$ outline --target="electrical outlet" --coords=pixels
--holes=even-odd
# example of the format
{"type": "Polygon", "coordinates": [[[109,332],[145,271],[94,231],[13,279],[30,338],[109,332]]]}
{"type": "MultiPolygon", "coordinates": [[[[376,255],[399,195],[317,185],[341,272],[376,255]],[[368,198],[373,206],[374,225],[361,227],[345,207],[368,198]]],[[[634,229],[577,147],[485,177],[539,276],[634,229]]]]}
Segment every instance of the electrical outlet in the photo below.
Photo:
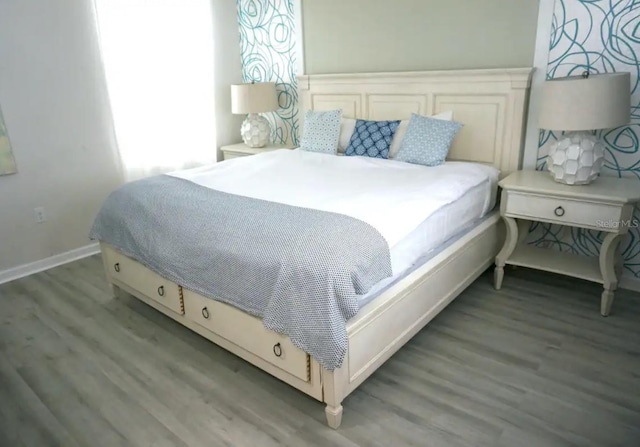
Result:
{"type": "Polygon", "coordinates": [[[44,207],[35,207],[34,210],[35,219],[36,223],[41,223],[46,222],[47,219],[46,216],[44,207]]]}

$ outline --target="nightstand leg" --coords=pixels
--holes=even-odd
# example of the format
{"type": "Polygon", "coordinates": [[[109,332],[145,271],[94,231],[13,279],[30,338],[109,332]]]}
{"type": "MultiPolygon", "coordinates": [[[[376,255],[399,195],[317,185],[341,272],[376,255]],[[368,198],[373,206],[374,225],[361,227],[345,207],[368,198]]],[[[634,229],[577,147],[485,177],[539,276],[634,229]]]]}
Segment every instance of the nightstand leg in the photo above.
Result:
{"type": "Polygon", "coordinates": [[[496,263],[496,266],[494,270],[494,288],[500,291],[504,276],[504,265],[500,266],[496,263]]]}
{"type": "Polygon", "coordinates": [[[620,268],[618,267],[620,254],[618,250],[621,234],[608,233],[603,242],[599,258],[600,269],[603,277],[603,284],[604,290],[601,296],[601,316],[608,316],[614,299],[614,293],[617,287],[620,272],[620,268]]]}
{"type": "Polygon", "coordinates": [[[623,272],[624,262],[620,243],[618,243],[615,252],[615,262],[614,269],[616,276],[618,278],[618,282],[620,280],[623,272]]]}
{"type": "MultiPolygon", "coordinates": [[[[517,245],[524,244],[529,232],[530,225],[530,221],[523,219],[517,219],[518,236],[517,245]]],[[[513,265],[511,269],[517,269],[517,266],[513,265]]]]}
{"type": "Polygon", "coordinates": [[[614,297],[614,292],[605,289],[601,295],[601,314],[604,318],[609,315],[613,303],[614,297]]]}
{"type": "Polygon", "coordinates": [[[518,242],[516,243],[520,244],[525,243],[526,238],[529,232],[531,221],[523,219],[518,219],[517,221],[518,235],[518,242]]]}
{"type": "Polygon", "coordinates": [[[494,286],[498,291],[501,287],[504,276],[504,268],[506,261],[513,252],[518,242],[518,224],[514,218],[502,216],[506,227],[506,237],[504,245],[496,257],[495,263],[496,265],[494,272],[494,286]]]}

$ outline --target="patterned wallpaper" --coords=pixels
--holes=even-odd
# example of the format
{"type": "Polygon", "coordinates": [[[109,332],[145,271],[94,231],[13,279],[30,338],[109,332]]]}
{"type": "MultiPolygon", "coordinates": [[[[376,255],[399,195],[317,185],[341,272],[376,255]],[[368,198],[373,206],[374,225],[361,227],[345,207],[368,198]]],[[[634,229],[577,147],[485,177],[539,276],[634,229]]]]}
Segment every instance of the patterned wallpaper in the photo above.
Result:
{"type": "Polygon", "coordinates": [[[275,82],[278,93],[280,109],[276,112],[262,114],[270,121],[272,128],[272,142],[285,144],[289,143],[298,144],[298,101],[296,73],[295,34],[295,27],[293,0],[237,0],[243,78],[245,82],[275,82]]]}
{"type": "MultiPolygon", "coordinates": [[[[627,71],[631,73],[631,125],[598,131],[598,135],[603,139],[606,149],[604,175],[640,178],[640,154],[639,150],[640,130],[640,0],[556,0],[553,18],[547,76],[553,78],[579,74],[586,70],[596,73],[627,71]]],[[[597,255],[604,235],[600,232],[537,224],[532,227],[532,243],[584,254],[597,255]]],[[[640,232],[638,228],[631,228],[630,236],[621,244],[625,261],[625,274],[640,277],[640,232]]],[[[544,169],[549,142],[555,140],[556,135],[549,131],[541,131],[538,158],[538,169],[544,169]]],[[[636,208],[633,218],[640,222],[640,214],[636,208]]]]}

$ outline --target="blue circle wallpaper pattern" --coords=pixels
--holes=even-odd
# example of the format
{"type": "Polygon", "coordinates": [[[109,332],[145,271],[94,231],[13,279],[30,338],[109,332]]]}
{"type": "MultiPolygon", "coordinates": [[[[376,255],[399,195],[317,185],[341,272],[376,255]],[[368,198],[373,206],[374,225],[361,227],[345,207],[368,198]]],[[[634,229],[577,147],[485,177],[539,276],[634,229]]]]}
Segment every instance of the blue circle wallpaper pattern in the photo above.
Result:
{"type": "Polygon", "coordinates": [[[296,74],[295,28],[293,0],[237,0],[243,78],[244,82],[275,82],[278,93],[279,108],[276,112],[263,114],[270,122],[272,129],[271,142],[283,144],[298,144],[298,98],[296,74]]]}
{"type": "MultiPolygon", "coordinates": [[[[556,0],[550,39],[550,51],[547,69],[547,78],[554,78],[580,74],[586,70],[595,73],[602,73],[626,71],[631,73],[631,124],[617,128],[597,131],[605,145],[605,163],[602,174],[610,176],[640,178],[640,155],[639,151],[640,125],[640,0],[556,0]]],[[[530,240],[533,244],[586,255],[597,256],[604,237],[602,232],[542,224],[532,224],[530,240]]],[[[623,240],[621,248],[623,254],[625,275],[640,277],[640,231],[631,224],[630,235],[623,240]]],[[[545,169],[545,160],[549,143],[557,138],[553,131],[540,131],[537,169],[545,169]]],[[[640,214],[636,208],[633,222],[640,222],[640,214]]]]}

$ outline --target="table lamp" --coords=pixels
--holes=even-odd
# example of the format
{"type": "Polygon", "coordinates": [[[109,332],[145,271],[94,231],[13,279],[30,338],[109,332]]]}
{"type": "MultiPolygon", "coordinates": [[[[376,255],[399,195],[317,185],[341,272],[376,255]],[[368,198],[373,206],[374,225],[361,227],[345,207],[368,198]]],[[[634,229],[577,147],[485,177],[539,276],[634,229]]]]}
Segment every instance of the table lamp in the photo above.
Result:
{"type": "Polygon", "coordinates": [[[543,85],[539,118],[539,128],[567,132],[551,145],[547,160],[547,167],[555,181],[570,185],[582,185],[590,183],[598,176],[604,160],[604,145],[592,131],[598,129],[608,129],[628,124],[630,119],[630,74],[626,72],[599,74],[592,74],[586,72],[580,76],[573,76],[548,80],[543,85]]]}
{"type": "Polygon", "coordinates": [[[278,102],[275,84],[273,83],[263,82],[265,83],[258,83],[231,85],[232,114],[249,114],[241,126],[241,134],[244,142],[247,146],[257,148],[264,147],[269,141],[271,129],[268,120],[258,113],[274,111],[278,109],[278,102]]]}

